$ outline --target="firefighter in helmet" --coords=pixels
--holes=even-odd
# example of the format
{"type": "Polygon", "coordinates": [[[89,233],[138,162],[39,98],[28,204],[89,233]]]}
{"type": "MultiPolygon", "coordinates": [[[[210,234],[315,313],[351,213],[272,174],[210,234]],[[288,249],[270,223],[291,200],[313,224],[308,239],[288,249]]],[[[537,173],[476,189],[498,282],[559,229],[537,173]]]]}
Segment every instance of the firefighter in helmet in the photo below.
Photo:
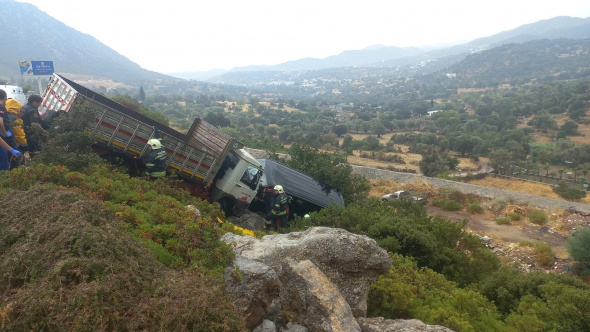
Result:
{"type": "Polygon", "coordinates": [[[289,212],[289,203],[291,202],[292,198],[286,194],[282,186],[277,184],[274,188],[276,195],[273,208],[272,209],[273,218],[271,223],[273,229],[277,229],[277,223],[282,228],[288,228],[289,226],[288,222],[289,212]]]}
{"type": "Polygon", "coordinates": [[[150,151],[145,160],[146,171],[146,175],[150,176],[151,179],[157,179],[165,177],[166,173],[166,152],[164,146],[162,145],[160,135],[158,129],[154,128],[155,130],[154,135],[152,139],[148,140],[148,144],[150,151]]]}

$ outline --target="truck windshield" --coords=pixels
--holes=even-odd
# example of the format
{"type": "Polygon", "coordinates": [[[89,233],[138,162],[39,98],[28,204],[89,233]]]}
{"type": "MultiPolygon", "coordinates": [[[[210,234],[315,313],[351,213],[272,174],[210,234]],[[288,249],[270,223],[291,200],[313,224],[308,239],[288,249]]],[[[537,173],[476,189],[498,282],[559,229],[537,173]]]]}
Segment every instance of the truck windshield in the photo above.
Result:
{"type": "Polygon", "coordinates": [[[256,190],[262,173],[262,171],[254,166],[248,165],[247,169],[246,170],[242,176],[240,181],[246,185],[252,190],[256,190]]]}

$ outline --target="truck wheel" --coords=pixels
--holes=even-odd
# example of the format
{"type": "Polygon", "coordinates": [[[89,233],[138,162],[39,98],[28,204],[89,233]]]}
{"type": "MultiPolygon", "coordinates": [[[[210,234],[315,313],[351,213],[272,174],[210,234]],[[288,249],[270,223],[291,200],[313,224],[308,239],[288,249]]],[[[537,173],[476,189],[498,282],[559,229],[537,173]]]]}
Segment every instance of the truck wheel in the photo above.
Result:
{"type": "Polygon", "coordinates": [[[230,216],[234,213],[232,213],[233,207],[233,201],[229,198],[223,198],[218,201],[218,204],[220,208],[225,214],[226,216],[230,216]]]}

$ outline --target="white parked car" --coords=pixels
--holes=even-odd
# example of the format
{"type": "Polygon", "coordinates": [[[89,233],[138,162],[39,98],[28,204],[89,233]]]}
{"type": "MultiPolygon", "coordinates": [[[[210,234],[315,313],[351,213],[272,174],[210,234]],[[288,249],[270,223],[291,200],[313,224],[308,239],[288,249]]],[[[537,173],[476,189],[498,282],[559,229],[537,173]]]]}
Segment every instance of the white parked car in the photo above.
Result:
{"type": "Polygon", "coordinates": [[[425,204],[427,203],[427,199],[426,197],[422,197],[415,195],[413,195],[406,191],[401,190],[393,193],[384,195],[381,197],[382,201],[390,201],[394,200],[405,199],[410,200],[415,203],[425,204]]]}

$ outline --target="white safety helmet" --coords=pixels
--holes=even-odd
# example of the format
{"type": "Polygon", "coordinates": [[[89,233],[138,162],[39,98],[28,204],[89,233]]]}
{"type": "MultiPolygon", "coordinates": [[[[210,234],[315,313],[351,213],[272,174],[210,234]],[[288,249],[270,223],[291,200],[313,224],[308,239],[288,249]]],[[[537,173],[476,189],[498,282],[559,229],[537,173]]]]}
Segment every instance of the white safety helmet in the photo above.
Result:
{"type": "Polygon", "coordinates": [[[279,194],[283,193],[284,191],[283,187],[280,185],[276,185],[274,188],[274,190],[278,191],[279,194]]]}
{"type": "Polygon", "coordinates": [[[149,140],[148,141],[148,145],[149,145],[154,149],[159,149],[163,146],[162,145],[159,139],[151,139],[149,140]]]}

